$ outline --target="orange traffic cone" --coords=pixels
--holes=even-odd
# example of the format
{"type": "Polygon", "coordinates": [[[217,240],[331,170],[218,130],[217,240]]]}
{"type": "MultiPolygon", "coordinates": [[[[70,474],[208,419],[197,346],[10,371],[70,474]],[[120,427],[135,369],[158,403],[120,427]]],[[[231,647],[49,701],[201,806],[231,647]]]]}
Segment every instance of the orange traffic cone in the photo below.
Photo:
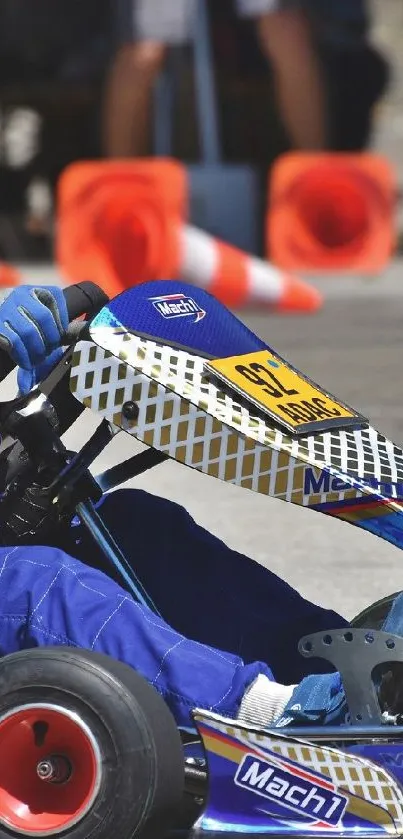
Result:
{"type": "Polygon", "coordinates": [[[0,262],[0,288],[10,288],[20,284],[21,280],[21,274],[17,269],[5,262],[0,262]]]}
{"type": "Polygon", "coordinates": [[[255,258],[196,229],[186,225],[187,205],[187,180],[185,166],[170,160],[154,160],[137,162],[110,162],[73,164],[65,170],[59,182],[58,207],[57,259],[62,273],[75,282],[89,277],[99,283],[111,297],[126,288],[145,281],[163,278],[172,279],[177,277],[206,289],[228,306],[239,307],[252,302],[266,303],[279,311],[314,311],[322,305],[322,298],[317,290],[295,278],[285,275],[269,264],[255,258]]]}
{"type": "Polygon", "coordinates": [[[65,278],[73,283],[90,278],[99,283],[112,298],[127,287],[155,278],[160,273],[169,276],[178,257],[169,250],[174,244],[170,235],[171,217],[179,221],[185,215],[187,204],[187,188],[186,175],[182,166],[174,161],[163,159],[137,161],[78,162],[66,167],[59,180],[57,216],[56,259],[65,278]],[[139,207],[139,212],[133,215],[132,206],[139,207]]]}
{"type": "Polygon", "coordinates": [[[397,190],[394,173],[388,162],[381,156],[370,154],[335,154],[289,153],[280,157],[274,165],[269,183],[269,201],[266,225],[266,246],[272,258],[282,269],[304,271],[343,271],[375,273],[383,269],[390,259],[396,243],[394,209],[397,190]]]}

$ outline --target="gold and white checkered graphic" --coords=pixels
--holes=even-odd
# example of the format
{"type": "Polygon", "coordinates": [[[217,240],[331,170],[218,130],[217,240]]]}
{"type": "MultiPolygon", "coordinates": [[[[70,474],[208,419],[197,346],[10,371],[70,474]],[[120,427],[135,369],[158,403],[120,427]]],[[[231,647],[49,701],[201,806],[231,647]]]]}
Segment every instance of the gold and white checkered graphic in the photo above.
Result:
{"type": "Polygon", "coordinates": [[[270,733],[261,733],[248,730],[246,726],[239,726],[214,714],[201,711],[196,713],[196,720],[232,738],[236,738],[241,744],[260,751],[262,755],[268,752],[292,761],[300,766],[329,778],[339,792],[347,792],[356,798],[350,800],[349,811],[364,819],[375,820],[389,833],[395,834],[403,832],[403,791],[393,777],[381,767],[364,758],[331,748],[313,744],[307,741],[290,739],[285,735],[274,735],[270,733]],[[376,807],[390,815],[388,819],[383,817],[382,812],[376,812],[376,807]],[[365,802],[369,805],[376,805],[370,809],[366,806],[365,802]]]}
{"type": "Polygon", "coordinates": [[[352,757],[345,753],[330,749],[299,742],[292,743],[273,739],[270,748],[273,752],[300,764],[309,766],[312,770],[329,778],[338,790],[343,789],[388,811],[393,819],[397,829],[401,830],[403,826],[403,795],[398,786],[382,768],[360,758],[352,757]]]}
{"type": "MultiPolygon", "coordinates": [[[[147,444],[167,453],[172,457],[203,472],[231,483],[298,504],[311,505],[359,497],[364,494],[379,495],[379,491],[358,481],[365,476],[393,485],[388,489],[388,497],[396,497],[396,483],[403,480],[403,452],[371,428],[349,431],[334,431],[303,438],[293,439],[250,410],[205,378],[201,357],[106,327],[95,327],[91,334],[98,347],[89,342],[79,342],[74,353],[71,374],[71,390],[81,402],[147,444]],[[336,477],[344,476],[349,488],[336,491],[319,486],[317,491],[304,492],[306,465],[327,470],[336,477]],[[122,415],[122,405],[127,401],[137,402],[139,414],[137,421],[129,421],[122,415]]],[[[401,509],[400,504],[395,501],[394,508],[401,509]]]]}

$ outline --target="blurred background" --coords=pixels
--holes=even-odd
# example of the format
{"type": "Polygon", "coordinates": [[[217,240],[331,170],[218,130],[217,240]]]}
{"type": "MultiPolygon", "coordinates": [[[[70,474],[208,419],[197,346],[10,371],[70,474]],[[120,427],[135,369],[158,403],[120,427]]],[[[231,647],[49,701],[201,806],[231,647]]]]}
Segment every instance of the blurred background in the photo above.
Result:
{"type": "MultiPolygon", "coordinates": [[[[38,0],[29,4],[24,0],[0,0],[0,259],[18,263],[51,261],[54,230],[54,192],[58,177],[66,165],[74,160],[150,155],[168,150],[185,163],[198,162],[201,153],[195,92],[194,51],[181,10],[175,18],[176,0],[165,0],[173,12],[159,29],[158,0],[38,0]],[[164,135],[168,113],[173,126],[172,138],[164,135]]],[[[212,41],[222,158],[225,162],[253,164],[258,174],[263,208],[268,170],[279,155],[289,149],[355,151],[371,148],[386,154],[397,167],[403,182],[403,5],[400,0],[302,0],[304,19],[303,27],[293,4],[285,3],[279,10],[260,0],[236,4],[230,0],[212,0],[207,4],[212,41]]]]}

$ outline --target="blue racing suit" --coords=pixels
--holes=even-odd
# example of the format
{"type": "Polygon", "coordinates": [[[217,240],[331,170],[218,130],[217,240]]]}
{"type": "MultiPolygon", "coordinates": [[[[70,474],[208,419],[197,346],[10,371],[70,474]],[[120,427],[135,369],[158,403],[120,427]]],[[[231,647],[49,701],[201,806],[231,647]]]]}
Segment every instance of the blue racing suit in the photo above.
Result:
{"type": "Polygon", "coordinates": [[[251,560],[232,550],[195,523],[184,509],[177,505],[139,490],[119,490],[105,497],[101,510],[104,519],[119,538],[119,543],[133,563],[139,576],[164,618],[158,618],[148,609],[138,604],[106,574],[71,557],[91,557],[91,563],[105,565],[102,555],[96,556],[91,538],[78,527],[72,529],[71,542],[59,547],[18,547],[0,550],[0,646],[3,654],[34,645],[66,644],[102,652],[127,663],[136,669],[162,693],[180,725],[189,725],[189,713],[194,706],[209,708],[230,717],[236,717],[242,697],[260,672],[285,684],[297,682],[303,676],[305,661],[297,654],[297,642],[303,633],[344,624],[341,618],[306,601],[284,582],[251,560]]]}
{"type": "MultiPolygon", "coordinates": [[[[335,721],[344,718],[346,708],[338,674],[304,676],[323,671],[323,663],[304,660],[297,652],[298,638],[307,633],[347,625],[341,616],[306,601],[290,585],[248,558],[231,549],[195,523],[182,507],[141,490],[118,490],[103,498],[100,511],[164,619],[137,603],[109,576],[106,561],[82,526],[74,522],[58,546],[1,548],[0,553],[0,647],[2,655],[28,647],[59,644],[92,649],[122,660],[140,672],[164,696],[179,725],[189,726],[191,708],[204,707],[235,719],[243,696],[259,674],[286,685],[299,683],[289,704],[292,717],[308,720],[335,721]]],[[[0,339],[23,367],[19,372],[19,388],[24,391],[35,383],[34,365],[42,362],[41,377],[46,371],[42,361],[51,354],[54,365],[67,316],[60,289],[21,288],[14,292],[0,308],[0,339]],[[24,311],[30,313],[24,325],[24,311]]]]}

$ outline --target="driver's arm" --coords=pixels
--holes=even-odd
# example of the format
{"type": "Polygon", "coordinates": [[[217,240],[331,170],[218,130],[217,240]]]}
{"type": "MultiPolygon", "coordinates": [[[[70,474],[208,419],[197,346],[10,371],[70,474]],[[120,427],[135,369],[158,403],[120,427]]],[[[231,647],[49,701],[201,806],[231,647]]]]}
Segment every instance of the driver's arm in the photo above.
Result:
{"type": "Polygon", "coordinates": [[[24,394],[47,375],[62,355],[61,345],[69,323],[67,308],[62,289],[55,286],[44,286],[24,285],[14,289],[0,307],[0,348],[5,348],[18,367],[18,384],[20,392],[24,394]]]}

